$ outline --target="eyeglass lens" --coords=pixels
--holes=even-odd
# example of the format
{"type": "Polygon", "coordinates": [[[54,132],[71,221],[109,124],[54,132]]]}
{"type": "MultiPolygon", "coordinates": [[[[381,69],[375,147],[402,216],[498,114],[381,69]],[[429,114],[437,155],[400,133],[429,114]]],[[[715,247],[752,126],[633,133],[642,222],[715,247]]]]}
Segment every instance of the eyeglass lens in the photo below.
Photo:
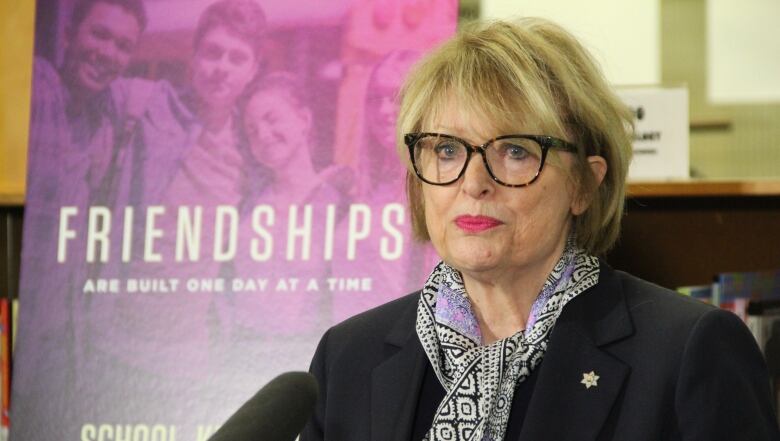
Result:
{"type": "MultiPolygon", "coordinates": [[[[539,171],[542,155],[542,147],[534,140],[522,138],[504,138],[490,143],[485,149],[486,158],[488,166],[494,177],[503,183],[510,185],[522,185],[532,181],[539,171]]],[[[466,164],[469,148],[458,140],[432,135],[428,135],[420,138],[414,145],[414,161],[418,171],[425,180],[434,183],[448,183],[457,179],[466,164]]]]}

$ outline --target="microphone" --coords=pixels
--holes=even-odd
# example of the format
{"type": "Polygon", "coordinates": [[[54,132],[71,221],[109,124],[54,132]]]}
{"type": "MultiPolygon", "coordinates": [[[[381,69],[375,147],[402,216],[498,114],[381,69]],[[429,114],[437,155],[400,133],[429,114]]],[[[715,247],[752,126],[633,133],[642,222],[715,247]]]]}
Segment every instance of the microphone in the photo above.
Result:
{"type": "Polygon", "coordinates": [[[318,393],[317,380],[308,372],[287,372],[273,379],[237,410],[212,436],[208,441],[294,441],[308,420],[313,411],[318,393]]]}

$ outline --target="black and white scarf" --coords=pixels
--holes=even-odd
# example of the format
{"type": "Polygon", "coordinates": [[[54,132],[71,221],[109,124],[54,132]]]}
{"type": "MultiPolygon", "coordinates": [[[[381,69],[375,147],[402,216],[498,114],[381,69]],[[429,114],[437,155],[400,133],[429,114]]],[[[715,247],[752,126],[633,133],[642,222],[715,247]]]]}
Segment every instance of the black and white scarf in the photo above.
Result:
{"type": "Polygon", "coordinates": [[[546,280],[541,292],[534,303],[526,328],[509,337],[483,346],[480,330],[467,295],[461,274],[442,261],[438,264],[426,282],[418,305],[416,331],[435,373],[446,393],[435,414],[432,426],[423,441],[501,441],[504,437],[516,385],[525,380],[541,361],[546,351],[549,335],[564,306],[574,297],[597,283],[599,274],[599,260],[576,247],[570,237],[563,254],[546,280]]]}

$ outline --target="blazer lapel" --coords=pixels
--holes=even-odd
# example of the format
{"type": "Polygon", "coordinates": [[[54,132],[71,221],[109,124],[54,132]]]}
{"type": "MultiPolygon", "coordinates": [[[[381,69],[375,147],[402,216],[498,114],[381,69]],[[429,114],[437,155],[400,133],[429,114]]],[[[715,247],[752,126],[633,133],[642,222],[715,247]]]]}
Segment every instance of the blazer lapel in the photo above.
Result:
{"type": "Polygon", "coordinates": [[[599,285],[583,293],[566,306],[551,335],[548,349],[541,364],[538,379],[524,420],[520,441],[554,440],[559,441],[588,441],[596,439],[617,399],[630,372],[630,368],[624,363],[605,351],[604,347],[613,342],[629,337],[634,331],[621,287],[614,277],[611,269],[602,264],[599,285]]]}
{"type": "Polygon", "coordinates": [[[390,351],[395,351],[390,357],[372,370],[371,407],[371,441],[406,441],[410,438],[427,359],[417,338],[415,330],[416,314],[416,302],[415,307],[407,310],[386,338],[385,343],[390,351]]]}

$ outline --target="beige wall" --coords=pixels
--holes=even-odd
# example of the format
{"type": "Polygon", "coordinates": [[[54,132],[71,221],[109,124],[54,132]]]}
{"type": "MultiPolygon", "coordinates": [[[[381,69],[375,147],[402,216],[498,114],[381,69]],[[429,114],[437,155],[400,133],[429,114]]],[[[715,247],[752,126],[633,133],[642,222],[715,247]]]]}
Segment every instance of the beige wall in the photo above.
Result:
{"type": "Polygon", "coordinates": [[[698,175],[711,178],[757,178],[780,177],[780,103],[771,104],[715,105],[708,103],[706,92],[706,0],[663,0],[661,6],[661,26],[662,81],[669,84],[685,83],[689,86],[690,100],[690,118],[695,127],[697,122],[720,122],[728,124],[729,128],[692,129],[690,141],[691,166],[698,175]]]}
{"type": "Polygon", "coordinates": [[[0,43],[3,47],[0,51],[0,203],[10,200],[17,200],[24,191],[26,168],[27,139],[29,118],[30,87],[33,44],[34,0],[1,0],[0,5],[0,43]]]}

